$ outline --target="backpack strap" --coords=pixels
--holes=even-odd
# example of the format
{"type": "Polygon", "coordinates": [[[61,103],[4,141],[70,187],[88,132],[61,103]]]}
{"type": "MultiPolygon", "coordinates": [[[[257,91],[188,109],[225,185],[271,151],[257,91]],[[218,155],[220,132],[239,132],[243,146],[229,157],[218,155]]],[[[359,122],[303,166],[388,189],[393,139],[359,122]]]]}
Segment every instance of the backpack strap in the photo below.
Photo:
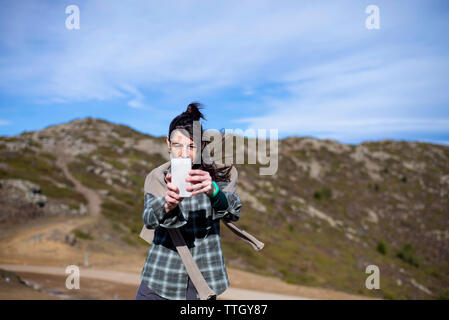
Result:
{"type": "Polygon", "coordinates": [[[227,227],[242,240],[247,243],[251,245],[254,249],[254,250],[259,251],[264,247],[264,243],[260,241],[256,238],[247,232],[239,228],[234,224],[232,222],[228,222],[224,220],[222,220],[227,227]]]}
{"type": "Polygon", "coordinates": [[[208,300],[216,297],[216,294],[208,285],[191,254],[191,253],[183,238],[179,228],[166,228],[181,258],[189,276],[191,279],[200,297],[200,300],[208,300]]]}
{"type": "MultiPolygon", "coordinates": [[[[264,243],[260,241],[256,238],[247,232],[241,229],[237,226],[231,222],[228,222],[222,219],[223,223],[235,234],[242,240],[246,243],[252,246],[254,250],[259,251],[264,247],[264,243]]],[[[154,237],[154,229],[149,229],[144,225],[141,230],[140,237],[151,245],[154,237]]],[[[170,228],[165,228],[168,230],[170,228]]]]}

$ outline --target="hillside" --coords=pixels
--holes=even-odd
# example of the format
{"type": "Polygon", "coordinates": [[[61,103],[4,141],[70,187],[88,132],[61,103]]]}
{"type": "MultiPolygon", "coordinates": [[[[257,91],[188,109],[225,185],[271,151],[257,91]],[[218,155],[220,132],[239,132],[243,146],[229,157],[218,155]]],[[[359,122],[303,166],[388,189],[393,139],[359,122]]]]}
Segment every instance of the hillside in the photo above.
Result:
{"type": "MultiPolygon", "coordinates": [[[[341,144],[332,140],[291,137],[279,141],[279,168],[275,176],[259,176],[259,165],[236,165],[239,172],[238,193],[243,202],[242,215],[238,225],[255,235],[267,245],[261,252],[256,252],[222,226],[224,254],[227,266],[263,275],[273,276],[290,283],[340,290],[348,293],[391,299],[449,298],[449,147],[425,143],[386,140],[352,145],[341,144]],[[378,291],[365,289],[366,265],[379,265],[381,286],[378,291]]],[[[24,243],[52,241],[52,252],[41,252],[51,262],[77,251],[79,264],[84,260],[81,251],[93,252],[91,262],[96,265],[116,263],[126,254],[144,258],[149,247],[138,236],[142,226],[143,186],[146,174],[168,159],[164,138],[156,138],[136,131],[128,127],[93,118],[84,118],[11,137],[0,137],[0,240],[19,234],[24,243]],[[30,232],[27,224],[42,225],[42,233],[30,232]],[[44,222],[58,223],[61,228],[48,227],[44,222]]],[[[18,241],[1,247],[0,262],[13,263],[20,256],[34,257],[18,241]]]]}

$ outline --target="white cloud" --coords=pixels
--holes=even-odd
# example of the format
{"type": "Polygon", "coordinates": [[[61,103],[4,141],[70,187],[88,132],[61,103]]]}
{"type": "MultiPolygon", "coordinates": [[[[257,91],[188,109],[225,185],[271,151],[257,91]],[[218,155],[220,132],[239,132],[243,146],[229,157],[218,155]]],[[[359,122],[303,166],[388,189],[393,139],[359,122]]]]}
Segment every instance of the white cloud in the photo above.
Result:
{"type": "Polygon", "coordinates": [[[254,128],[278,128],[285,133],[345,137],[389,134],[399,130],[428,131],[444,131],[449,115],[447,110],[449,62],[447,46],[439,46],[447,37],[447,19],[430,11],[432,6],[420,1],[385,2],[380,5],[381,30],[365,29],[365,3],[354,1],[332,1],[314,2],[257,0],[253,1],[224,1],[218,2],[178,1],[174,3],[155,1],[135,1],[132,5],[119,1],[89,1],[80,5],[81,30],[65,29],[65,6],[47,2],[9,2],[0,13],[0,45],[5,49],[0,52],[0,91],[31,97],[36,101],[64,103],[71,102],[121,100],[131,108],[152,109],[153,99],[176,101],[181,98],[219,94],[228,88],[240,88],[239,93],[258,106],[258,115],[242,118],[238,122],[254,128]],[[425,16],[426,24],[412,24],[425,16]],[[270,86],[277,86],[278,90],[270,90],[270,86]]]}
{"type": "Polygon", "coordinates": [[[387,52],[377,51],[376,55],[369,53],[361,52],[338,59],[329,60],[323,63],[290,71],[282,80],[285,90],[288,94],[280,98],[266,97],[265,102],[267,112],[259,116],[239,119],[235,122],[247,123],[248,127],[259,128],[279,128],[283,133],[314,134],[319,137],[339,137],[344,140],[356,137],[382,136],[402,132],[426,133],[433,132],[447,132],[449,125],[449,114],[444,118],[435,115],[435,108],[446,105],[449,100],[449,93],[443,87],[449,87],[449,61],[441,56],[410,57],[401,56],[398,52],[387,52]]]}
{"type": "MultiPolygon", "coordinates": [[[[264,70],[279,59],[295,59],[288,50],[309,51],[300,43],[314,43],[318,37],[326,35],[325,26],[329,26],[341,19],[336,11],[344,11],[331,2],[321,6],[304,5],[293,1],[282,5],[269,1],[203,3],[187,1],[172,6],[159,2],[137,2],[132,6],[122,2],[89,1],[80,6],[81,30],[67,30],[64,25],[65,14],[62,6],[41,5],[23,6],[13,9],[12,15],[16,20],[5,16],[2,43],[14,49],[10,55],[2,53],[0,88],[61,101],[105,100],[123,98],[125,94],[119,87],[118,83],[125,83],[130,86],[160,91],[167,95],[180,94],[172,89],[199,94],[252,81],[260,81],[272,77],[264,70]],[[17,90],[17,83],[27,81],[27,86],[17,90]],[[31,23],[37,19],[46,20],[45,24],[31,23]],[[41,44],[36,46],[36,37],[41,44]],[[310,31],[314,33],[314,37],[309,36],[310,31]]],[[[345,25],[339,37],[348,31],[345,25]]],[[[270,72],[281,73],[282,68],[270,72]]],[[[131,105],[139,104],[131,101],[131,105]]]]}

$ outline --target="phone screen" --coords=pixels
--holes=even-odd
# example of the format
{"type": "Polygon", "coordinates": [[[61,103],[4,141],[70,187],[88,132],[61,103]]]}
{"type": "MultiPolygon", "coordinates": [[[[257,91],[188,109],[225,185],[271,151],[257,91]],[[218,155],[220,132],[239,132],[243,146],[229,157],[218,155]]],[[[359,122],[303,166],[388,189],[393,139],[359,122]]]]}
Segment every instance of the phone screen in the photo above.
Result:
{"type": "Polygon", "coordinates": [[[172,183],[178,187],[180,192],[179,195],[182,197],[191,197],[191,192],[186,191],[186,187],[191,185],[191,183],[184,180],[189,176],[189,172],[191,169],[191,158],[172,158],[171,161],[171,167],[172,183]]]}

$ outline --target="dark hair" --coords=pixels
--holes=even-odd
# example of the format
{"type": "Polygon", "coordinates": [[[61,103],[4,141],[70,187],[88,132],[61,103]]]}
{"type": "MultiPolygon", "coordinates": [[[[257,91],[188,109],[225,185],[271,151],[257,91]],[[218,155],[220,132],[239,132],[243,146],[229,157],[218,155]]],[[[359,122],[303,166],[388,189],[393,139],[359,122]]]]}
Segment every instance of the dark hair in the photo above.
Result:
{"type": "MultiPolygon", "coordinates": [[[[168,136],[170,140],[173,131],[177,129],[182,129],[186,130],[189,134],[190,138],[193,139],[193,122],[202,119],[206,120],[206,119],[199,109],[203,109],[203,105],[198,102],[191,102],[187,107],[186,111],[175,117],[171,122],[169,128],[169,132],[168,136]]],[[[197,155],[201,157],[201,164],[194,164],[192,168],[196,169],[200,169],[209,172],[213,181],[226,181],[230,180],[230,173],[232,169],[233,165],[228,166],[218,167],[214,161],[207,163],[203,161],[202,155],[204,148],[211,142],[203,141],[202,140],[204,130],[200,122],[201,134],[201,145],[199,154],[197,155]]],[[[224,137],[222,134],[222,140],[224,137]]]]}

